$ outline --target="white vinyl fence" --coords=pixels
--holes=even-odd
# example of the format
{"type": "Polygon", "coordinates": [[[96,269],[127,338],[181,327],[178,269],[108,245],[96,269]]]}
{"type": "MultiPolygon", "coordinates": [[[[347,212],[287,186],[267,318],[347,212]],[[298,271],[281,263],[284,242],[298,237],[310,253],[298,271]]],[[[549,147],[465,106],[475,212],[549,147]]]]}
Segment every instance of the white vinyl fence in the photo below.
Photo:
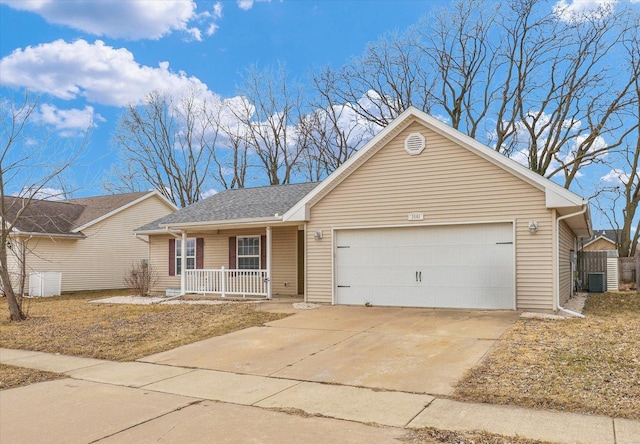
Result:
{"type": "Polygon", "coordinates": [[[61,287],[62,273],[58,272],[34,272],[29,274],[29,296],[34,297],[49,297],[59,295],[61,294],[61,287]]]}

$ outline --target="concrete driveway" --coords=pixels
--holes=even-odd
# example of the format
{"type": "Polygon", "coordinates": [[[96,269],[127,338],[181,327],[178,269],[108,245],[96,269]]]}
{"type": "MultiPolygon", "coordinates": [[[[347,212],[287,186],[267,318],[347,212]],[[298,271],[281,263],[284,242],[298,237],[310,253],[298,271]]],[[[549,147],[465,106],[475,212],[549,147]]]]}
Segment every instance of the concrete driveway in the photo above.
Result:
{"type": "Polygon", "coordinates": [[[338,306],[323,306],[316,309],[300,311],[292,316],[270,323],[202,341],[141,359],[145,362],[263,376],[437,395],[451,395],[456,382],[487,353],[504,332],[510,328],[520,314],[512,311],[480,311],[338,306]]]}

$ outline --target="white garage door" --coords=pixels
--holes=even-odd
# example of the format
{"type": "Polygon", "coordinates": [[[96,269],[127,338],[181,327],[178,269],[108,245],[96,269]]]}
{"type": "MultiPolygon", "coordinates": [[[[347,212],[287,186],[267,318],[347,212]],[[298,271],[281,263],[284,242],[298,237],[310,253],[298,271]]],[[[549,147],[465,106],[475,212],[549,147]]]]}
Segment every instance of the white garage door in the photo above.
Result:
{"type": "Polygon", "coordinates": [[[368,303],[375,305],[421,307],[511,309],[515,308],[514,281],[514,251],[512,223],[507,223],[493,224],[462,225],[431,227],[344,230],[336,231],[335,244],[335,287],[336,303],[341,304],[362,305],[368,303]]]}

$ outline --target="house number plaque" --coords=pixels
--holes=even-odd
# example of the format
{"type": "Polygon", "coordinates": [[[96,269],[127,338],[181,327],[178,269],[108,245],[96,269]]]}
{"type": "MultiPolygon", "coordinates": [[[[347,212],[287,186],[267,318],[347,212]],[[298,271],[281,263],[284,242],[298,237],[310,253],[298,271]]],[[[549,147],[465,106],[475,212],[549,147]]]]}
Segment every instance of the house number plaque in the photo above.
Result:
{"type": "Polygon", "coordinates": [[[420,221],[424,220],[424,214],[419,212],[413,212],[408,214],[408,220],[411,221],[420,221]]]}

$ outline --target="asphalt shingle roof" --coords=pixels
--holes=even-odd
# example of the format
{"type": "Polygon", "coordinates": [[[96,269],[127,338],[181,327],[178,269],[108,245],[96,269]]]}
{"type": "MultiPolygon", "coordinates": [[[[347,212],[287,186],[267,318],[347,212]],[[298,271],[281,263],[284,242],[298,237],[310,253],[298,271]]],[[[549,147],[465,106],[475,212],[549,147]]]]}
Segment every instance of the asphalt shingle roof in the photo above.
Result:
{"type": "Polygon", "coordinates": [[[609,240],[614,243],[617,243],[617,239],[619,238],[621,230],[607,229],[602,229],[598,230],[593,230],[593,236],[590,238],[584,241],[585,244],[589,242],[593,241],[601,236],[609,240]]]}
{"type": "MultiPolygon", "coordinates": [[[[35,199],[31,200],[15,225],[15,229],[27,233],[36,233],[60,235],[76,234],[73,230],[110,213],[149,193],[147,192],[138,192],[121,194],[55,201],[35,199]]],[[[10,221],[15,220],[16,216],[26,203],[25,198],[5,196],[5,214],[1,215],[10,221]]]]}
{"type": "Polygon", "coordinates": [[[227,190],[221,192],[139,228],[134,231],[144,231],[160,229],[161,225],[168,224],[221,221],[228,221],[268,217],[272,217],[277,213],[281,215],[287,211],[318,185],[319,182],[307,182],[309,183],[279,185],[227,190]]]}

